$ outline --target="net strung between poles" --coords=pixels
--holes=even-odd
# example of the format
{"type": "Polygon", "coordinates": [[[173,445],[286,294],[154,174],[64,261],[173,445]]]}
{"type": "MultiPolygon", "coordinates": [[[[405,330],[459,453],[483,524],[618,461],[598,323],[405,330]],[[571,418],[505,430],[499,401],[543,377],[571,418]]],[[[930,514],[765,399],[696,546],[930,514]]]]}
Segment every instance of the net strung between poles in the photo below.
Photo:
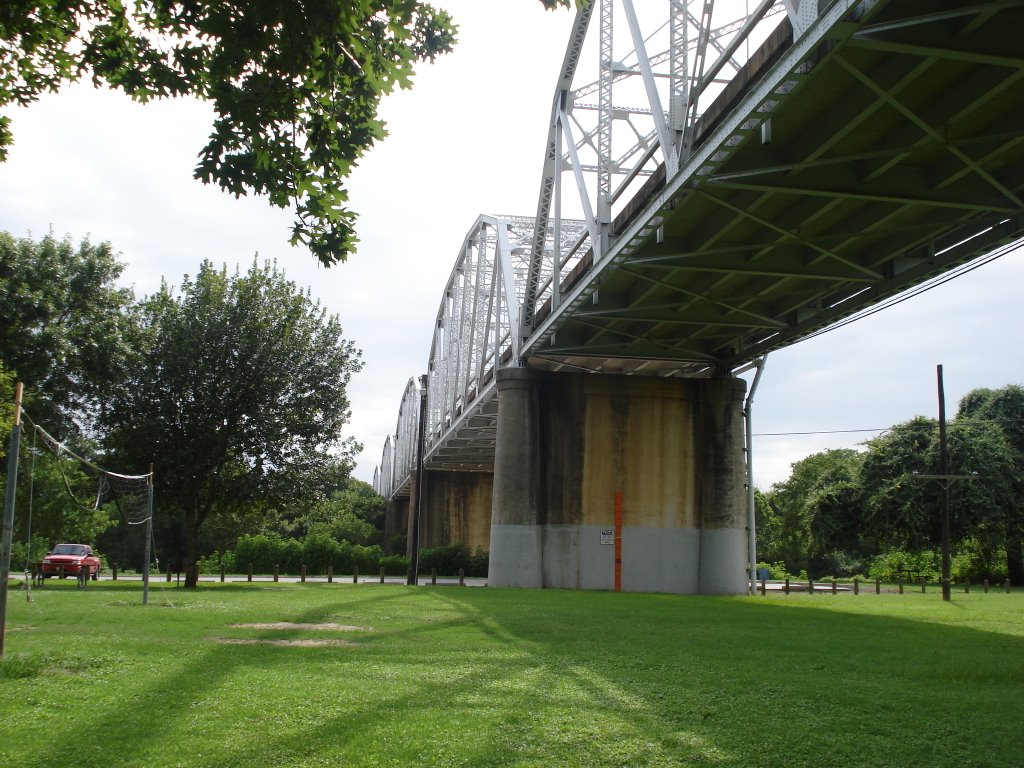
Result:
{"type": "Polygon", "coordinates": [[[41,442],[56,458],[67,493],[75,503],[87,510],[92,511],[107,503],[113,503],[129,525],[145,524],[151,519],[150,488],[153,473],[138,475],[126,475],[107,470],[74,452],[33,421],[23,411],[23,417],[30,423],[41,442]],[[96,496],[90,502],[84,503],[75,496],[65,471],[64,458],[74,461],[85,475],[94,479],[96,483],[96,496]]]}

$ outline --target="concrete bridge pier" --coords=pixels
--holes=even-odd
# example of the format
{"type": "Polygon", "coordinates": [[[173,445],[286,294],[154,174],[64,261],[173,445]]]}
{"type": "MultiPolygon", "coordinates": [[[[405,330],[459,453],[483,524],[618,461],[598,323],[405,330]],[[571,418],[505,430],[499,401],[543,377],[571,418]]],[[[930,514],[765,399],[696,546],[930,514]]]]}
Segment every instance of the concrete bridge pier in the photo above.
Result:
{"type": "Polygon", "coordinates": [[[616,550],[620,555],[620,585],[624,591],[656,591],[690,594],[744,593],[746,589],[746,527],[742,403],[746,383],[736,378],[701,379],[552,373],[520,367],[498,371],[498,427],[491,520],[489,582],[491,586],[614,589],[616,550]],[[621,522],[616,525],[616,494],[621,498],[621,522]]]}

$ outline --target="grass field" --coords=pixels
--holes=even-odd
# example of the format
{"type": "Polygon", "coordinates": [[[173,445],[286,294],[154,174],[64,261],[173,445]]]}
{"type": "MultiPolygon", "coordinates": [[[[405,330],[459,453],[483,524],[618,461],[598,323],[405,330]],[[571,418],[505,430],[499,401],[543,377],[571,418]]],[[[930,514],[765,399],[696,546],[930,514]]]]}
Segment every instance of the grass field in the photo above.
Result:
{"type": "Polygon", "coordinates": [[[51,581],[27,603],[21,590],[10,592],[5,655],[0,664],[0,764],[6,768],[66,765],[78,768],[161,767],[416,766],[1024,766],[1024,593],[957,594],[945,605],[937,595],[802,595],[726,598],[361,584],[208,584],[193,592],[157,584],[143,608],[139,583],[101,582],[81,591],[51,581]]]}

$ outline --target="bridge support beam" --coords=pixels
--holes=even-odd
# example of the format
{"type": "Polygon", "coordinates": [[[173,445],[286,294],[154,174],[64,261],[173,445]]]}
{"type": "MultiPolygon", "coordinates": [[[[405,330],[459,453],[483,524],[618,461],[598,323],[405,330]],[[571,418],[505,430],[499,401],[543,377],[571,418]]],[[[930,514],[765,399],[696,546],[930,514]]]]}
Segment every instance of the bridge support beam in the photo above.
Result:
{"type": "Polygon", "coordinates": [[[742,405],[745,383],[738,379],[686,379],[554,373],[518,368],[498,371],[498,428],[491,527],[489,584],[493,586],[610,589],[615,588],[615,534],[621,535],[621,589],[628,591],[655,591],[694,594],[742,593],[746,591],[746,536],[742,405]],[[615,531],[615,493],[622,494],[622,529],[615,531]]]}

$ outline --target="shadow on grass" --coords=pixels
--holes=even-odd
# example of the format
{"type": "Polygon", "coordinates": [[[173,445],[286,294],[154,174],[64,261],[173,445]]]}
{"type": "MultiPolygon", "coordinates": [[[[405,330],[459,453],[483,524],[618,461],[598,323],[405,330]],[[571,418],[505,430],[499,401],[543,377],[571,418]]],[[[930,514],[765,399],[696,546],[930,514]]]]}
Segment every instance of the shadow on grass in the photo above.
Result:
{"type": "MultiPolygon", "coordinates": [[[[273,609],[274,618],[307,623],[345,618],[374,630],[352,636],[355,646],[342,648],[288,648],[221,645],[196,636],[182,642],[181,658],[143,684],[125,690],[117,708],[93,710],[54,737],[56,744],[103,744],[104,752],[76,751],[76,766],[189,765],[193,766],[420,765],[510,766],[547,765],[982,766],[1019,765],[1024,746],[1021,731],[1024,639],[974,628],[824,609],[807,602],[598,593],[407,589],[367,585],[339,590],[320,584],[318,605],[289,611],[287,604],[273,609]]],[[[256,585],[223,585],[208,592],[236,596],[256,585]]],[[[271,630],[245,634],[258,640],[294,636],[295,632],[271,630]]],[[[49,751],[25,755],[24,766],[46,762],[49,751]]]]}

